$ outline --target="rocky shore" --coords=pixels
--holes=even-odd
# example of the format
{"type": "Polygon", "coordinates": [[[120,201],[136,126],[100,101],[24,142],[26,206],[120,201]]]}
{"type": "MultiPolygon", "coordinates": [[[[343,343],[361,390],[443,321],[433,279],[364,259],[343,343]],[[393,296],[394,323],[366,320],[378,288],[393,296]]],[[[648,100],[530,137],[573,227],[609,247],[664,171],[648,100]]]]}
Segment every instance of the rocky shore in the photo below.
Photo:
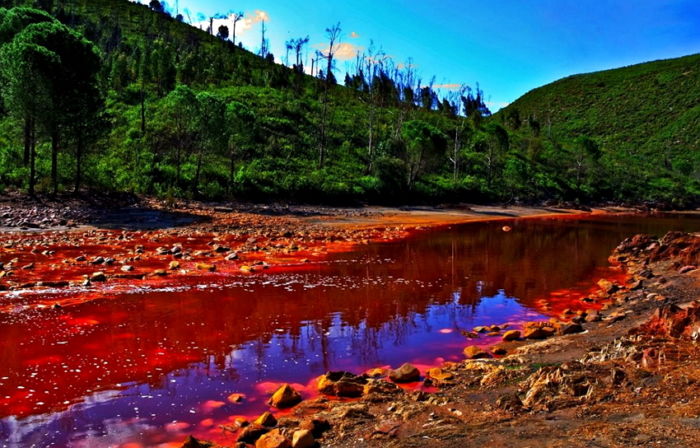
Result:
{"type": "MultiPolygon", "coordinates": [[[[700,271],[700,235],[672,232],[661,238],[639,235],[623,241],[610,258],[610,262],[621,265],[627,273],[626,282],[599,281],[597,293],[582,299],[591,308],[547,321],[529,323],[521,330],[495,327],[475,328],[475,332],[487,331],[500,334],[503,342],[493,347],[466,346],[464,362],[446,363],[423,372],[408,363],[393,371],[375,369],[368,372],[330,372],[317,379],[318,398],[305,400],[289,385],[282,386],[270,397],[271,410],[285,410],[277,415],[268,411],[255,419],[241,419],[220,429],[231,434],[231,446],[264,448],[351,447],[432,447],[455,446],[521,447],[617,447],[640,446],[688,447],[700,445],[700,271]]],[[[190,437],[182,448],[212,447],[216,445],[190,437]]]]}

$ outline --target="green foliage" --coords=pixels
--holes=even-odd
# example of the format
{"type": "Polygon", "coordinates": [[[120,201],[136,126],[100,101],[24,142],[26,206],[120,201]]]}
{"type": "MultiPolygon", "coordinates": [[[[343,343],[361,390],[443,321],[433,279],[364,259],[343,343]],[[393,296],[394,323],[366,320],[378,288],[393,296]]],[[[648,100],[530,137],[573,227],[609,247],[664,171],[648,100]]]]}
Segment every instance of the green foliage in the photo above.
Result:
{"type": "Polygon", "coordinates": [[[213,36],[170,17],[158,1],[146,6],[123,0],[77,0],[58,2],[43,0],[0,1],[0,5],[24,7],[0,10],[0,72],[3,103],[0,112],[0,186],[26,187],[28,176],[48,188],[49,171],[57,167],[57,181],[66,189],[68,180],[84,177],[89,187],[173,197],[277,199],[332,202],[509,201],[656,201],[675,206],[692,204],[700,190],[700,76],[697,56],[568,78],[531,92],[494,117],[489,117],[481,91],[464,88],[451,97],[439,99],[431,88],[404,81],[412,76],[392,77],[389,67],[368,66],[365,73],[347,74],[345,88],[303,74],[300,60],[290,69],[225,41],[226,29],[213,36]],[[36,147],[36,175],[30,174],[22,143],[36,147]],[[61,131],[57,163],[51,164],[54,131],[61,131]],[[319,163],[319,147],[325,162],[319,163]]]}

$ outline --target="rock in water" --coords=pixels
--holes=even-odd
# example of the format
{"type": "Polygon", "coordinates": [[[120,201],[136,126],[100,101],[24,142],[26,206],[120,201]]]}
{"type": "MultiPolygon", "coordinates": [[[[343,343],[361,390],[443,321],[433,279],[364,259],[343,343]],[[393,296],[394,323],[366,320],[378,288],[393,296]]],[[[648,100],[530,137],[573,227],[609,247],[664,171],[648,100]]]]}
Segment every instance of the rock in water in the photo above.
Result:
{"type": "Polygon", "coordinates": [[[327,395],[331,395],[341,397],[358,397],[362,395],[364,386],[367,382],[366,378],[361,376],[357,376],[351,373],[342,371],[336,372],[329,372],[319,378],[317,385],[319,392],[327,395]]]}
{"type": "Polygon", "coordinates": [[[269,401],[270,405],[279,409],[291,407],[297,404],[302,401],[301,395],[293,388],[288,384],[284,384],[273,394],[269,401]]]}
{"type": "Polygon", "coordinates": [[[405,363],[400,368],[390,371],[389,378],[393,381],[399,383],[404,383],[415,382],[420,380],[420,373],[418,369],[409,363],[405,363]]]}
{"type": "Polygon", "coordinates": [[[520,339],[522,333],[518,330],[510,330],[506,332],[502,335],[502,340],[507,342],[510,341],[514,341],[520,339]]]}
{"type": "Polygon", "coordinates": [[[483,359],[490,358],[493,356],[477,346],[468,346],[463,351],[465,356],[470,359],[483,359]]]}
{"type": "Polygon", "coordinates": [[[275,427],[277,424],[277,419],[269,412],[265,412],[255,420],[252,423],[267,427],[275,427]]]}

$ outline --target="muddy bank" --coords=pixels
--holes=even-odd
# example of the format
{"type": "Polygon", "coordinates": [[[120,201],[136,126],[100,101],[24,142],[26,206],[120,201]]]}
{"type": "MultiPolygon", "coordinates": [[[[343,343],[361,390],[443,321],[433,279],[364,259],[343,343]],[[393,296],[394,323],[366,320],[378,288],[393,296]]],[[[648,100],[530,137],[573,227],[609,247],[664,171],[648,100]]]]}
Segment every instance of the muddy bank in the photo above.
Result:
{"type": "MultiPolygon", "coordinates": [[[[280,410],[251,421],[240,419],[220,429],[231,434],[231,446],[282,447],[336,446],[340,447],[511,446],[613,447],[652,446],[691,447],[700,442],[700,274],[700,235],[675,232],[658,239],[639,235],[621,243],[609,260],[622,266],[628,277],[618,282],[600,281],[596,292],[580,300],[597,306],[598,310],[571,312],[545,322],[533,322],[521,331],[504,328],[477,328],[473,331],[499,333],[505,342],[494,347],[477,347],[469,344],[469,334],[465,335],[465,362],[443,364],[423,372],[407,364],[394,371],[332,372],[318,379],[319,398],[302,401],[292,387],[283,386],[269,400],[272,407],[280,410]]],[[[191,448],[211,445],[190,438],[183,446],[191,448]]]]}
{"type": "MultiPolygon", "coordinates": [[[[364,244],[399,240],[423,229],[475,221],[550,216],[579,218],[581,213],[574,210],[537,208],[478,206],[456,209],[416,208],[407,209],[369,208],[341,208],[277,205],[207,204],[196,202],[166,203],[146,200],[131,204],[115,201],[112,208],[95,208],[83,199],[59,205],[60,201],[39,203],[16,197],[11,202],[0,203],[0,211],[5,210],[3,225],[14,225],[13,230],[0,232],[0,291],[35,291],[119,285],[169,286],[188,278],[262,272],[272,267],[287,267],[323,261],[330,253],[345,252],[364,244]]],[[[620,208],[591,212],[596,214],[620,212],[620,208]]],[[[48,301],[41,306],[64,305],[68,303],[48,301]]]]}

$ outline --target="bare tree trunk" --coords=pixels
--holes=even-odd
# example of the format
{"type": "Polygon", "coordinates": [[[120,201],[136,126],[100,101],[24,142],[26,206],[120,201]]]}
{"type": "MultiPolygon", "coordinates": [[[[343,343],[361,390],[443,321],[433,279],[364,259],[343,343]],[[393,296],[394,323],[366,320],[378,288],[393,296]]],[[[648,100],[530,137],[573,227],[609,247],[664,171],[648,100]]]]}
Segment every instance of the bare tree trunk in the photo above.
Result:
{"type": "Polygon", "coordinates": [[[31,128],[31,119],[25,116],[24,125],[24,144],[23,163],[26,167],[28,165],[30,156],[30,150],[31,128]]]}
{"type": "Polygon", "coordinates": [[[74,194],[77,195],[80,189],[82,177],[82,166],[83,144],[83,138],[81,133],[79,132],[77,137],[76,154],[76,173],[74,190],[74,194]]]}
{"type": "Polygon", "coordinates": [[[52,133],[51,140],[51,171],[52,193],[55,197],[58,191],[58,174],[57,170],[58,166],[59,139],[59,133],[58,129],[54,129],[52,133]]]}
{"type": "Polygon", "coordinates": [[[30,170],[28,190],[29,195],[33,197],[35,195],[36,175],[36,143],[35,126],[33,118],[30,118],[29,133],[29,145],[30,153],[29,162],[30,170]]]}

